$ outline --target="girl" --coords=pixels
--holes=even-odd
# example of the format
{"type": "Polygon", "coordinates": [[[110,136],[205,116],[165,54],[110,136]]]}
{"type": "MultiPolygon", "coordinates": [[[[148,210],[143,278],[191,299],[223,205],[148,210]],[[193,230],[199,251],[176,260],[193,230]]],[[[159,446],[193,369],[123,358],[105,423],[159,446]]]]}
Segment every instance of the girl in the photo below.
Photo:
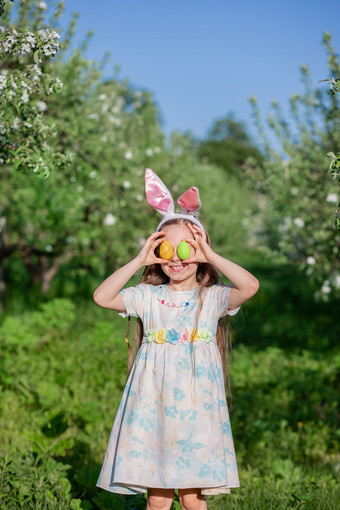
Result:
{"type": "Polygon", "coordinates": [[[132,365],[114,423],[97,486],[112,492],[126,494],[147,493],[147,509],[170,509],[176,487],[182,507],[188,509],[206,509],[206,494],[230,493],[230,488],[240,486],[225,391],[226,374],[224,370],[227,346],[220,319],[227,315],[235,315],[243,304],[256,293],[259,287],[259,281],[246,270],[214,252],[205,227],[194,215],[200,207],[198,188],[191,188],[178,199],[182,214],[176,214],[170,192],[153,171],[147,168],[145,176],[147,201],[165,217],[136,257],[105,280],[94,293],[94,300],[98,305],[115,310],[122,316],[135,316],[140,318],[142,326],[138,352],[132,365]],[[136,287],[122,288],[136,272],[145,266],[141,282],[136,287]],[[218,284],[218,270],[233,282],[232,286],[218,284]],[[164,240],[170,255],[162,253],[165,258],[160,258],[159,251],[164,240]],[[188,258],[179,247],[180,243],[191,251],[188,258]]]}

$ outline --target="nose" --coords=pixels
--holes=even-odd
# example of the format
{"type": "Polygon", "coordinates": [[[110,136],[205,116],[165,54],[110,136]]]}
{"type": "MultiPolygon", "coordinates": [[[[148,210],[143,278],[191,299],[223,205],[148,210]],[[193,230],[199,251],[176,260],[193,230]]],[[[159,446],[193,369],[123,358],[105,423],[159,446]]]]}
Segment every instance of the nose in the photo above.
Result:
{"type": "Polygon", "coordinates": [[[179,262],[177,261],[181,260],[178,256],[177,252],[177,248],[173,247],[173,254],[170,260],[173,262],[179,262]]]}

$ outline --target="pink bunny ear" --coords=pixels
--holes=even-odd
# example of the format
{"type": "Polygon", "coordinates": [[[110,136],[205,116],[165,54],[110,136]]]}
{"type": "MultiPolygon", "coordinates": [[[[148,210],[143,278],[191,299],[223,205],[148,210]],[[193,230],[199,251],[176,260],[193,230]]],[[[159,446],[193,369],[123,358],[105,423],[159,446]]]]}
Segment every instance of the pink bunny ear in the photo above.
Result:
{"type": "Polygon", "coordinates": [[[192,187],[178,198],[177,202],[181,209],[181,213],[187,214],[188,213],[193,213],[199,210],[201,206],[201,202],[199,196],[199,191],[197,187],[192,187]]]}
{"type": "Polygon", "coordinates": [[[167,188],[161,180],[151,169],[147,168],[145,171],[145,189],[147,201],[149,204],[151,206],[164,216],[174,213],[174,203],[171,194],[167,188]]]}

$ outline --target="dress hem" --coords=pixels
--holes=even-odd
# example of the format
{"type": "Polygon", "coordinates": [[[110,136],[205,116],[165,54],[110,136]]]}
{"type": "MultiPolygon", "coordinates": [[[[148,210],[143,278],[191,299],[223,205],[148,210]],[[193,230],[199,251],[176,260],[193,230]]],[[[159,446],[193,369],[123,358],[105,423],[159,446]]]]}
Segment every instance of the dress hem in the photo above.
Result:
{"type": "Polygon", "coordinates": [[[241,486],[239,485],[228,486],[224,485],[204,487],[200,486],[180,487],[163,487],[153,487],[149,485],[136,485],[126,482],[115,482],[114,485],[108,487],[98,484],[95,486],[112,493],[116,493],[128,495],[137,495],[142,493],[146,493],[148,488],[171,489],[177,490],[179,489],[196,488],[200,488],[203,495],[214,495],[226,493],[230,493],[230,489],[238,488],[241,486]],[[120,492],[119,489],[123,490],[125,492],[120,492]],[[217,491],[220,489],[218,493],[217,491]]]}

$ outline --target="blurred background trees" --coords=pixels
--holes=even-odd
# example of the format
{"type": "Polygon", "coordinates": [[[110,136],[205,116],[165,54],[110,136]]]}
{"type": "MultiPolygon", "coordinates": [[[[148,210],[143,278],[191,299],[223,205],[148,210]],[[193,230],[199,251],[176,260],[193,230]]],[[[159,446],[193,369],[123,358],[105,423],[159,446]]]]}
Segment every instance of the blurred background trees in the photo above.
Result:
{"type": "MultiPolygon", "coordinates": [[[[303,94],[296,94],[291,97],[289,105],[289,116],[285,115],[277,101],[272,101],[272,113],[267,119],[267,125],[276,137],[275,145],[267,138],[255,97],[251,99],[255,120],[262,139],[264,158],[261,164],[249,162],[247,166],[247,178],[257,192],[265,200],[267,213],[264,218],[263,227],[261,234],[266,241],[261,248],[266,257],[279,265],[288,263],[297,266],[314,285],[316,300],[327,299],[331,292],[338,296],[340,291],[339,236],[334,219],[339,190],[338,185],[329,175],[326,154],[331,151],[340,151],[340,119],[339,96],[317,87],[310,82],[310,72],[306,66],[301,66],[301,75],[305,89],[303,94]]],[[[331,35],[324,33],[323,43],[327,52],[329,72],[331,76],[340,76],[339,60],[331,44],[331,35]]]]}
{"type": "Polygon", "coordinates": [[[243,166],[246,160],[251,157],[256,163],[260,164],[263,159],[262,154],[253,141],[247,132],[245,124],[243,122],[236,120],[233,113],[229,113],[224,117],[215,121],[209,130],[207,139],[199,142],[197,149],[198,157],[224,169],[230,174],[238,176],[242,181],[243,177],[243,166]]]}
{"type": "MultiPolygon", "coordinates": [[[[118,69],[112,79],[102,80],[103,63],[90,62],[85,55],[87,42],[80,48],[72,48],[71,43],[75,28],[75,19],[71,20],[59,48],[58,21],[63,8],[62,2],[48,18],[41,2],[25,2],[16,10],[16,17],[8,15],[2,19],[5,24],[2,34],[4,60],[1,65],[3,89],[2,119],[3,125],[3,184],[0,216],[2,220],[2,261],[8,259],[7,272],[9,280],[24,266],[34,283],[40,283],[43,293],[47,292],[53,279],[61,267],[67,267],[68,273],[65,284],[76,277],[85,278],[91,271],[102,275],[122,264],[142,245],[147,229],[152,231],[156,222],[144,199],[144,168],[152,166],[175,192],[197,181],[197,172],[202,174],[201,183],[209,199],[204,200],[207,219],[215,203],[220,203],[225,195],[225,208],[219,208],[219,214],[236,214],[228,227],[224,227],[222,218],[211,220],[219,226],[218,242],[234,231],[233,226],[238,220],[235,208],[241,189],[234,194],[233,204],[224,189],[223,176],[218,168],[197,162],[192,152],[192,139],[175,132],[165,147],[165,138],[160,128],[159,113],[150,92],[136,89],[126,80],[120,80],[118,69]],[[17,90],[17,82],[26,89],[30,87],[28,96],[17,90]],[[34,74],[30,80],[39,85],[29,87],[28,73],[34,74]],[[215,184],[221,176],[223,187],[215,184]],[[21,28],[20,36],[14,26],[21,28]],[[213,193],[209,181],[214,182],[213,193]]],[[[234,241],[239,245],[243,243],[242,234],[247,237],[248,229],[242,227],[234,241]]]]}

